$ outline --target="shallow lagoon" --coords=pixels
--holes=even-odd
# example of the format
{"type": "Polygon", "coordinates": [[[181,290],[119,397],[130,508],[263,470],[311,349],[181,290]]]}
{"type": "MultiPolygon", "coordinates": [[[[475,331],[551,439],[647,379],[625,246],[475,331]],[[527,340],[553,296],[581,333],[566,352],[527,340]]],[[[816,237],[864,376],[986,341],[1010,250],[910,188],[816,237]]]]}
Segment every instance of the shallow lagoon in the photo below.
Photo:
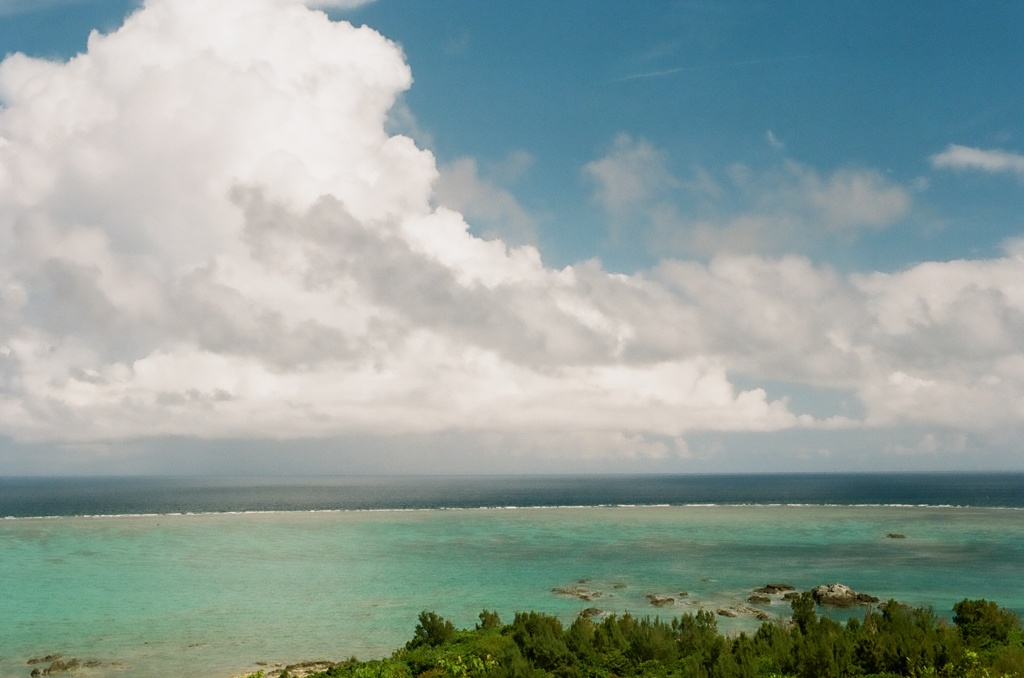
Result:
{"type": "MultiPolygon", "coordinates": [[[[29,675],[26,658],[52,653],[102,661],[92,675],[158,676],[188,671],[191,676],[224,677],[266,662],[384,655],[410,637],[419,610],[434,609],[462,626],[472,626],[481,608],[496,609],[507,619],[517,610],[535,609],[557,614],[568,622],[585,607],[664,616],[743,604],[753,589],[769,582],[786,582],[803,589],[838,580],[864,592],[917,605],[931,605],[943,615],[961,598],[990,598],[1022,614],[1024,608],[1018,573],[1024,570],[1024,512],[1013,509],[859,506],[812,506],[758,505],[387,511],[343,511],[14,519],[0,521],[0,598],[4,606],[0,637],[0,675],[29,675]],[[579,583],[603,595],[589,602],[551,591],[579,583]],[[676,605],[655,609],[644,597],[651,593],[677,596],[676,605]]],[[[757,625],[751,617],[719,618],[720,629],[735,631],[757,625]]],[[[788,605],[779,601],[761,608],[774,616],[788,616],[788,605]]]]}

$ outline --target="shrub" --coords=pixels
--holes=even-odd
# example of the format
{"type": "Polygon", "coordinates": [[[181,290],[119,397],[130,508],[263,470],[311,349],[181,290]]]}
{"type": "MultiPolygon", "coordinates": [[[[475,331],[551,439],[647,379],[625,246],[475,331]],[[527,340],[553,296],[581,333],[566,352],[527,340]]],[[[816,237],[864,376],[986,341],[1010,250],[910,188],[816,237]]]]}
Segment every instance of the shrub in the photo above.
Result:
{"type": "Polygon", "coordinates": [[[479,630],[486,630],[490,629],[501,628],[502,624],[499,614],[495,611],[491,611],[484,609],[479,615],[480,622],[475,626],[479,630]]]}
{"type": "Polygon", "coordinates": [[[1014,613],[999,607],[993,602],[985,600],[971,600],[965,599],[953,606],[955,615],[953,620],[965,643],[970,647],[978,649],[987,649],[995,645],[1007,645],[1012,638],[1020,635],[1020,620],[1014,613]]]}
{"type": "Polygon", "coordinates": [[[455,635],[455,628],[451,621],[447,620],[431,611],[423,611],[419,615],[413,638],[409,642],[406,647],[412,649],[423,646],[437,647],[451,641],[455,635]]]}

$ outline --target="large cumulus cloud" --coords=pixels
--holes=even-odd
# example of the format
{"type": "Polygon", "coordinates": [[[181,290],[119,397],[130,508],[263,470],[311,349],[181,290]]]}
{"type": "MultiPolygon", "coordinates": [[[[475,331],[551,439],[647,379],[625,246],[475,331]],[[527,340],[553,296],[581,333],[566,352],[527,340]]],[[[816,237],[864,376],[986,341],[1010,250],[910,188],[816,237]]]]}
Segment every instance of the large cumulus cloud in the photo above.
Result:
{"type": "MultiPolygon", "coordinates": [[[[442,203],[434,157],[407,137],[386,133],[388,112],[413,79],[399,47],[369,28],[351,26],[291,0],[150,0],[112,35],[92,34],[87,52],[63,64],[13,54],[0,65],[0,434],[22,440],[82,442],[164,436],[295,438],[464,431],[529,436],[535,449],[607,447],[615,456],[685,454],[688,432],[930,425],[982,430],[1017,425],[1024,414],[1024,357],[1019,340],[1024,327],[1024,260],[1013,246],[997,260],[925,264],[901,273],[843,276],[800,257],[720,254],[704,262],[671,260],[634,275],[608,274],[596,260],[557,270],[545,266],[537,249],[472,236],[462,215],[442,203]],[[865,417],[801,415],[780,391],[769,394],[760,382],[846,391],[860,398],[865,417]]],[[[825,229],[887,222],[907,209],[907,196],[872,173],[839,173],[824,178],[796,165],[790,171],[804,220],[817,213],[825,229]]],[[[605,186],[609,209],[627,211],[651,186],[616,182],[622,164],[606,161],[587,170],[605,186]]],[[[658,163],[658,151],[623,138],[620,150],[642,166],[658,163]]]]}
{"type": "Polygon", "coordinates": [[[308,436],[354,431],[432,431],[450,429],[649,429],[675,434],[694,426],[775,428],[795,423],[782,403],[768,403],[763,392],[735,393],[720,362],[706,354],[668,354],[640,362],[623,360],[632,330],[619,313],[595,299],[596,286],[630,287],[591,267],[555,271],[544,268],[536,250],[471,237],[460,214],[430,203],[437,174],[431,153],[384,131],[387,111],[412,80],[399,48],[370,29],[332,21],[298,3],[273,0],[230,0],[212,5],[194,0],[152,0],[111,35],[91,35],[88,52],[62,64],[13,55],[0,66],[3,147],[0,191],[5,265],[3,329],[5,374],[2,422],[6,433],[26,438],[81,439],[180,434],[207,436],[308,436]]]}

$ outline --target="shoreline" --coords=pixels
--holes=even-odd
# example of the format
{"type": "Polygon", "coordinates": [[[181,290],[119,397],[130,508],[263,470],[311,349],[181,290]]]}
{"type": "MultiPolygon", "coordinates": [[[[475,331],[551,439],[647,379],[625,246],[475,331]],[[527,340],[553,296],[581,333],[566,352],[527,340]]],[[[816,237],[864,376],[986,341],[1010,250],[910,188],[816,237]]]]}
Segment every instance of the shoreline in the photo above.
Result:
{"type": "MultiPolygon", "coordinates": [[[[764,623],[788,630],[793,626],[794,607],[792,600],[802,594],[812,595],[818,602],[818,589],[838,587],[850,595],[845,603],[814,602],[813,610],[819,618],[845,625],[850,618],[861,619],[868,615],[885,610],[889,601],[904,609],[931,609],[931,606],[912,606],[893,600],[883,601],[876,597],[855,592],[839,584],[823,585],[801,592],[793,585],[782,583],[768,583],[748,591],[751,596],[763,596],[765,600],[743,602],[738,595],[725,607],[720,599],[716,602],[691,597],[688,592],[678,591],[673,594],[646,593],[643,597],[650,603],[646,608],[598,610],[584,607],[578,614],[562,620],[566,630],[576,618],[585,619],[598,625],[608,618],[632,617],[637,620],[691,618],[706,614],[715,618],[719,635],[727,641],[734,641],[742,635],[752,636],[764,623]],[[765,606],[775,608],[774,614],[764,614],[765,606]]],[[[236,668],[208,675],[201,672],[195,675],[208,678],[278,678],[283,675],[293,678],[301,678],[325,672],[335,666],[355,661],[359,663],[387,661],[405,645],[399,645],[377,656],[350,657],[334,659],[282,660],[256,660],[243,669],[236,668]]],[[[133,675],[134,665],[120,661],[105,661],[53,653],[24,661],[30,678],[52,675],[113,677],[133,675]]],[[[605,591],[588,585],[598,582],[580,580],[571,585],[552,589],[550,594],[558,598],[578,599],[582,603],[606,600],[605,591]]],[[[949,611],[937,610],[937,618],[951,620],[949,611]]],[[[625,584],[613,581],[612,588],[627,588],[625,584]]],[[[196,660],[201,664],[216,664],[224,662],[196,660]]],[[[189,649],[205,644],[190,644],[189,649]]]]}
{"type": "MultiPolygon", "coordinates": [[[[632,616],[637,619],[662,617],[677,618],[705,613],[713,615],[723,638],[734,639],[743,633],[751,633],[765,623],[788,627],[791,623],[791,598],[799,593],[793,585],[781,583],[768,583],[745,592],[752,596],[764,596],[768,602],[754,603],[737,596],[727,602],[720,598],[713,601],[695,598],[685,591],[669,593],[645,593],[642,598],[649,603],[644,609],[617,609],[599,610],[593,607],[585,608],[563,620],[567,628],[575,618],[585,618],[598,624],[608,617],[632,616]],[[772,615],[764,611],[765,606],[777,608],[772,615]]],[[[132,666],[119,661],[107,661],[71,656],[60,653],[51,653],[27,659],[26,664],[39,672],[30,672],[30,677],[49,675],[82,675],[80,669],[86,669],[85,676],[97,673],[113,676],[131,675],[132,666]]],[[[336,665],[355,659],[354,655],[349,659],[315,659],[296,661],[274,660],[254,660],[246,669],[234,669],[213,678],[249,678],[262,670],[264,678],[276,678],[286,672],[290,678],[301,678],[325,671],[336,665]]],[[[875,598],[871,602],[857,601],[856,592],[850,592],[854,595],[848,605],[815,605],[815,611],[821,617],[843,622],[846,618],[868,614],[885,605],[875,598]]],[[[602,582],[583,580],[564,587],[554,587],[549,594],[560,599],[578,599],[582,604],[614,599],[606,591],[589,585],[602,582]]],[[[393,648],[380,656],[360,657],[360,662],[386,660],[397,648],[393,648]]],[[[612,589],[621,590],[629,587],[621,582],[610,582],[612,589]]],[[[202,644],[192,644],[188,649],[202,644]]]]}
{"type": "MultiPolygon", "coordinates": [[[[104,663],[104,668],[80,669],[82,678],[154,678],[170,674],[213,678],[280,668],[299,659],[382,657],[406,639],[422,609],[443,610],[460,626],[469,625],[484,605],[510,616],[518,609],[533,609],[571,623],[582,610],[667,618],[708,609],[724,633],[755,629],[760,622],[745,606],[785,619],[790,606],[779,599],[761,607],[746,600],[767,582],[786,582],[802,590],[836,580],[885,599],[891,597],[911,605],[929,604],[947,616],[954,595],[998,600],[1019,614],[1024,612],[1017,567],[1024,557],[1024,525],[1016,512],[912,507],[641,507],[568,509],[216,514],[166,517],[0,521],[0,576],[16,584],[5,601],[9,621],[0,630],[0,675],[28,677],[27,658],[52,652],[104,663]],[[717,610],[731,608],[737,617],[717,616],[717,610]]],[[[851,613],[828,613],[839,620],[851,613]]]]}
{"type": "Polygon", "coordinates": [[[412,638],[382,659],[304,662],[287,665],[258,662],[259,670],[232,674],[230,678],[304,678],[313,675],[346,677],[431,675],[457,677],[493,675],[689,675],[698,670],[710,676],[759,675],[912,675],[1019,676],[1024,668],[1024,628],[1020,616],[990,600],[965,598],[952,607],[952,621],[925,607],[912,607],[891,601],[876,608],[868,605],[878,600],[837,583],[797,593],[787,584],[768,584],[758,590],[766,594],[787,593],[791,611],[787,619],[763,622],[755,634],[722,634],[710,611],[664,620],[649,617],[612,616],[596,621],[583,613],[567,626],[553,616],[533,611],[516,613],[512,623],[503,623],[497,612],[484,609],[474,627],[458,629],[448,620],[430,611],[421,612],[412,638]],[[819,612],[835,606],[866,608],[842,625],[819,612]]]}

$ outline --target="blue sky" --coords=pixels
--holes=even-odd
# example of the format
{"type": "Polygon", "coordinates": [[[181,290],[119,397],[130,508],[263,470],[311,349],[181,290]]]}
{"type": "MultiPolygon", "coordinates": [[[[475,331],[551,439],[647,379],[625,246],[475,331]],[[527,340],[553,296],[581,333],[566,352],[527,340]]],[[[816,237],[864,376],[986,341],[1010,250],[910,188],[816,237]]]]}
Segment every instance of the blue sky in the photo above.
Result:
{"type": "Polygon", "coordinates": [[[0,473],[251,473],[1019,469],[1024,402],[1024,131],[1024,5],[1008,3],[777,2],[442,2],[327,0],[310,10],[299,0],[150,0],[0,1],[0,226],[5,271],[1,292],[0,473]]]}
{"type": "MultiPolygon", "coordinates": [[[[442,163],[464,156],[476,157],[483,168],[524,150],[534,161],[515,187],[515,196],[539,218],[542,249],[558,265],[597,255],[614,268],[628,270],[649,265],[664,252],[659,245],[628,238],[612,239],[580,168],[606,153],[620,133],[644,140],[663,153],[667,169],[684,182],[699,168],[718,178],[737,162],[757,173],[773,172],[789,159],[825,174],[840,168],[873,169],[903,187],[925,180],[930,188],[914,192],[914,208],[881,232],[800,248],[810,256],[850,270],[866,267],[890,270],[924,260],[991,254],[1020,229],[1021,182],[1011,175],[995,181],[934,171],[928,159],[953,143],[982,148],[1019,148],[1024,107],[1017,76],[1024,65],[1023,8],[1012,2],[981,8],[950,2],[927,10],[904,3],[655,2],[638,11],[627,3],[371,3],[353,15],[403,45],[417,82],[406,98],[442,163]]],[[[643,231],[642,220],[629,225],[643,231]]]]}

